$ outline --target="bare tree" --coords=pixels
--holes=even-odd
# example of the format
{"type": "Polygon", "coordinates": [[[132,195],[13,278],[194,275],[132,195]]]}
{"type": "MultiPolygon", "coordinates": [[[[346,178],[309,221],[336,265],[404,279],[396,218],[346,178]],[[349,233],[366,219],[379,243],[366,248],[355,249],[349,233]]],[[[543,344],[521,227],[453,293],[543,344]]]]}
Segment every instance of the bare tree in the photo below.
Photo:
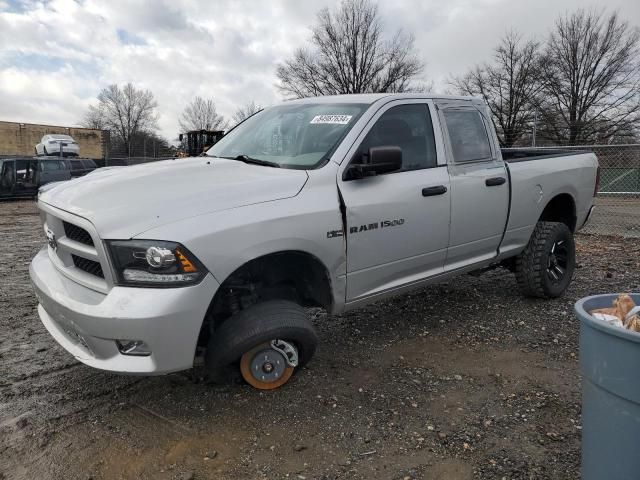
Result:
{"type": "Polygon", "coordinates": [[[99,106],[90,105],[87,111],[84,116],[80,122],[80,125],[85,128],[96,129],[100,129],[100,130],[108,128],[107,124],[106,117],[104,110],[99,106]]]}
{"type": "Polygon", "coordinates": [[[228,123],[222,115],[218,114],[213,99],[204,99],[197,95],[184,109],[179,120],[179,127],[182,132],[186,132],[196,130],[223,130],[227,128],[228,123]]]}
{"type": "Polygon", "coordinates": [[[122,88],[115,84],[106,87],[98,95],[98,106],[91,106],[82,122],[86,125],[92,125],[110,129],[116,138],[123,143],[129,155],[131,151],[132,139],[140,132],[157,130],[157,116],[156,112],[157,104],[152,93],[148,90],[139,90],[130,83],[126,83],[122,88]]]}
{"type": "Polygon", "coordinates": [[[543,75],[543,101],[540,106],[542,119],[541,134],[555,142],[571,144],[590,143],[606,143],[615,138],[635,130],[640,120],[640,94],[639,31],[620,19],[616,12],[607,16],[602,12],[579,10],[559,18],[548,39],[541,71],[543,75]]]}
{"type": "Polygon", "coordinates": [[[239,106],[236,110],[233,116],[233,120],[234,124],[238,124],[259,111],[263,109],[263,107],[257,104],[253,100],[243,105],[239,106]]]}
{"type": "Polygon", "coordinates": [[[453,79],[451,83],[459,93],[465,95],[482,96],[488,105],[501,147],[512,147],[527,133],[532,119],[535,104],[534,100],[540,89],[540,83],[538,78],[539,44],[534,41],[523,42],[521,37],[514,32],[508,32],[495,49],[493,63],[476,66],[463,76],[453,79]]]}
{"type": "Polygon", "coordinates": [[[335,94],[381,92],[401,92],[414,88],[412,81],[423,71],[424,65],[415,54],[413,36],[404,34],[401,29],[388,39],[383,38],[383,26],[379,17],[377,5],[368,0],[342,0],[340,6],[333,12],[326,7],[318,12],[317,23],[312,29],[311,48],[298,48],[293,57],[277,67],[278,87],[286,96],[301,97],[335,94]]]}

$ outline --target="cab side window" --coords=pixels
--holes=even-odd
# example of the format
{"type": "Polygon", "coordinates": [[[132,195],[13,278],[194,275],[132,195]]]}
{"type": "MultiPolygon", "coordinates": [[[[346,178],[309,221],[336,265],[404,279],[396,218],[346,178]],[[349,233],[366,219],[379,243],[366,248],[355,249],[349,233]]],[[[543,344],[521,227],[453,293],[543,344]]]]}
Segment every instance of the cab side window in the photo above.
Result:
{"type": "Polygon", "coordinates": [[[427,104],[408,104],[390,108],[378,119],[362,142],[356,153],[356,161],[359,162],[363,155],[368,155],[369,148],[384,146],[396,146],[402,149],[402,171],[407,171],[435,167],[437,166],[436,150],[431,118],[427,104]]]}
{"type": "Polygon", "coordinates": [[[453,153],[455,163],[463,163],[477,161],[488,160],[492,158],[491,149],[487,132],[483,121],[479,112],[472,109],[456,110],[454,109],[444,110],[444,115],[453,153]]]}

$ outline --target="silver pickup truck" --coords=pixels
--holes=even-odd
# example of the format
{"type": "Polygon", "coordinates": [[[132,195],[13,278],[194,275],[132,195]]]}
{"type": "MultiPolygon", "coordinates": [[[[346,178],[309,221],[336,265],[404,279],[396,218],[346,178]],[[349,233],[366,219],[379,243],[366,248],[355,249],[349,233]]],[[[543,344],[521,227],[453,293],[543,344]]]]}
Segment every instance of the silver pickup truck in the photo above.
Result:
{"type": "Polygon", "coordinates": [[[39,317],[53,337],[80,361],[97,368],[117,372],[152,375],[188,369],[201,358],[211,379],[218,381],[244,380],[258,389],[273,389],[283,384],[312,357],[318,340],[304,307],[316,306],[336,314],[452,276],[494,267],[512,270],[524,295],[548,298],[561,296],[571,281],[575,265],[574,233],[588,220],[598,182],[598,163],[594,153],[500,149],[485,105],[478,99],[417,94],[374,94],[314,98],[292,101],[261,111],[236,127],[203,156],[98,172],[57,186],[39,195],[39,206],[47,244],[31,262],[30,273],[39,303],[39,317]]]}

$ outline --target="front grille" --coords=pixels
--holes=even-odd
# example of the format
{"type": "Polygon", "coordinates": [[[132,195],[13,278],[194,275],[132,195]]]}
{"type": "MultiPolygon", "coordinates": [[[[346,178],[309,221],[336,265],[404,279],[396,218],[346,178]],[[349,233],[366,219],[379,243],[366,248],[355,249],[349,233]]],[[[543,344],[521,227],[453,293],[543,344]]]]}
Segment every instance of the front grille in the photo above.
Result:
{"type": "Polygon", "coordinates": [[[72,254],[73,264],[79,269],[85,272],[98,277],[104,278],[104,274],[100,263],[95,261],[83,258],[72,254]]]}
{"type": "Polygon", "coordinates": [[[65,234],[68,238],[74,241],[90,246],[94,246],[93,240],[88,232],[82,228],[73,224],[64,221],[63,223],[65,234]]]}

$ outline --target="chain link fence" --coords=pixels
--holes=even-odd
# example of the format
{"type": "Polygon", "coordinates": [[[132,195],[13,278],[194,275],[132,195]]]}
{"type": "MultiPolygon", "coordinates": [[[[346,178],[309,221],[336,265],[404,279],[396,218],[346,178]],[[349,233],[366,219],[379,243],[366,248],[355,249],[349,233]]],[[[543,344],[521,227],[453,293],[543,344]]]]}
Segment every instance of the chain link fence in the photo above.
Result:
{"type": "Polygon", "coordinates": [[[597,155],[601,169],[600,186],[599,194],[595,200],[596,208],[589,222],[581,232],[592,234],[611,235],[640,238],[640,144],[628,144],[626,145],[600,145],[557,147],[541,147],[541,148],[565,149],[569,151],[581,150],[592,151],[597,155]]]}

